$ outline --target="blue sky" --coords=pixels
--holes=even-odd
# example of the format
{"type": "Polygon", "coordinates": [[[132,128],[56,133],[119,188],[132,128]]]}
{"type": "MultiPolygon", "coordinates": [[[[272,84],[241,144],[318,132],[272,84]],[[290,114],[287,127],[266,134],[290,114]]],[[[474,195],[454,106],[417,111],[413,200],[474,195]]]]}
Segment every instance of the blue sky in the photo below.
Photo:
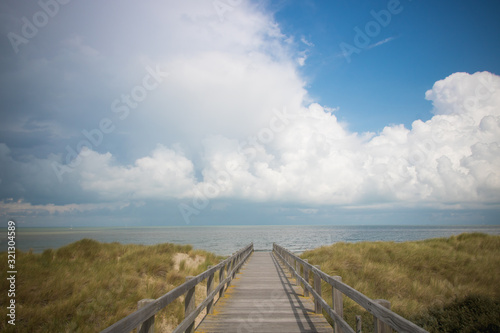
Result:
{"type": "Polygon", "coordinates": [[[0,3],[0,124],[0,215],[3,221],[14,218],[23,226],[112,225],[309,224],[499,224],[500,211],[500,56],[498,1],[250,1],[205,0],[173,1],[80,1],[44,0],[22,3],[12,0],[0,3]]]}
{"type": "Polygon", "coordinates": [[[498,74],[500,69],[498,58],[500,51],[496,36],[500,30],[500,23],[497,18],[500,10],[500,4],[493,1],[478,2],[464,1],[415,1],[401,0],[399,4],[400,13],[391,15],[390,23],[380,29],[380,33],[370,39],[370,45],[388,41],[374,48],[364,48],[360,54],[354,53],[349,64],[342,56],[339,45],[344,42],[354,46],[353,40],[356,34],[353,28],[358,27],[364,32],[367,23],[375,20],[370,11],[380,12],[387,9],[388,1],[304,1],[298,2],[284,1],[272,6],[277,11],[275,16],[284,32],[304,37],[315,46],[310,49],[308,60],[303,72],[310,80],[308,90],[321,104],[341,106],[339,117],[349,123],[353,131],[379,131],[386,125],[403,123],[408,128],[415,119],[428,120],[431,116],[431,103],[422,97],[431,84],[455,72],[467,72],[488,71],[498,74]]]}

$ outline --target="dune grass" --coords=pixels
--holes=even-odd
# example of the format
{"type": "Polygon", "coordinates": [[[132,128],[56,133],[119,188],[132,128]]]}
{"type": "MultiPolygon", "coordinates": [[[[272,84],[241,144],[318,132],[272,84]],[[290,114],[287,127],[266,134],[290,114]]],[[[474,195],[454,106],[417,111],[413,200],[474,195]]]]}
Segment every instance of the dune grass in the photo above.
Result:
{"type": "MultiPolygon", "coordinates": [[[[347,284],[373,299],[386,299],[390,301],[392,310],[397,313],[432,332],[500,332],[500,236],[471,233],[451,237],[403,243],[383,242],[339,243],[305,252],[301,257],[316,265],[320,265],[322,270],[330,275],[340,275],[347,284]]],[[[351,300],[344,296],[344,314],[351,327],[355,327],[355,314],[363,315],[363,332],[372,332],[372,316],[351,300]]],[[[324,283],[323,294],[330,295],[332,289],[324,283]]]]}
{"type": "MultiPolygon", "coordinates": [[[[95,332],[104,329],[137,309],[137,302],[142,299],[159,297],[175,287],[185,282],[185,276],[196,275],[206,270],[208,265],[215,265],[221,258],[207,252],[193,249],[188,245],[161,244],[152,246],[134,245],[124,245],[117,243],[101,243],[87,238],[56,250],[49,249],[40,254],[18,251],[16,255],[17,276],[16,297],[17,308],[15,328],[7,324],[5,319],[0,322],[0,332],[95,332]],[[184,253],[188,255],[176,269],[173,257],[179,253],[184,253]],[[200,264],[188,265],[186,261],[199,257],[205,258],[200,264]]],[[[182,300],[178,299],[164,310],[156,319],[156,325],[160,330],[176,326],[184,312],[182,300]]],[[[2,293],[0,315],[6,319],[6,293],[2,293]]],[[[7,290],[7,280],[3,278],[0,284],[2,290],[7,290]]],[[[7,262],[7,253],[0,253],[0,260],[7,262]]]]}

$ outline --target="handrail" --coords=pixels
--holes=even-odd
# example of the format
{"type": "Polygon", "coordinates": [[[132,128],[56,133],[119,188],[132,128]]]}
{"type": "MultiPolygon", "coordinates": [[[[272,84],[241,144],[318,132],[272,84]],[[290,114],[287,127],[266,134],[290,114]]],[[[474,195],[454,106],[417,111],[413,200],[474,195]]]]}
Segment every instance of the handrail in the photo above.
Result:
{"type": "Polygon", "coordinates": [[[292,273],[304,286],[304,288],[311,292],[314,298],[338,325],[346,332],[354,332],[350,326],[345,327],[347,323],[332,309],[315,289],[300,275],[300,267],[297,272],[296,267],[297,263],[301,264],[304,271],[311,272],[316,276],[320,278],[353,300],[377,318],[399,332],[409,332],[428,333],[427,331],[413,323],[379,304],[353,288],[329,275],[295,255],[288,250],[273,242],[273,252],[277,254],[282,261],[293,273],[292,273]],[[295,261],[294,266],[290,261],[295,261]]]}
{"type": "Polygon", "coordinates": [[[241,249],[231,256],[179,286],[175,288],[153,301],[149,304],[127,316],[100,332],[102,333],[116,333],[129,332],[131,331],[154,316],[158,312],[170,304],[179,297],[191,290],[198,284],[209,277],[213,277],[215,272],[219,271],[221,277],[226,270],[228,271],[227,277],[222,280],[197,308],[188,314],[187,312],[185,318],[173,332],[180,332],[186,330],[189,326],[193,324],[198,314],[212,301],[218,292],[223,292],[226,286],[230,284],[236,273],[253,251],[253,242],[247,246],[241,249]]]}
{"type": "MultiPolygon", "coordinates": [[[[226,278],[221,282],[219,284],[205,299],[197,308],[182,321],[172,333],[184,332],[184,331],[196,318],[221,289],[225,287],[225,285],[231,282],[239,268],[243,265],[250,255],[251,255],[252,251],[248,251],[245,255],[245,257],[236,264],[226,278]]],[[[253,251],[253,243],[252,246],[253,251]]]]}
{"type": "MultiPolygon", "coordinates": [[[[313,297],[320,302],[321,306],[330,316],[332,318],[340,325],[345,332],[355,333],[354,331],[343,318],[342,318],[330,307],[310,284],[305,279],[301,277],[299,272],[299,274],[295,274],[296,278],[301,282],[308,291],[312,293],[313,297]]],[[[296,271],[291,265],[282,255],[279,251],[275,251],[278,256],[287,267],[295,272],[296,271]]],[[[273,244],[273,251],[275,248],[276,244],[273,244]]]]}

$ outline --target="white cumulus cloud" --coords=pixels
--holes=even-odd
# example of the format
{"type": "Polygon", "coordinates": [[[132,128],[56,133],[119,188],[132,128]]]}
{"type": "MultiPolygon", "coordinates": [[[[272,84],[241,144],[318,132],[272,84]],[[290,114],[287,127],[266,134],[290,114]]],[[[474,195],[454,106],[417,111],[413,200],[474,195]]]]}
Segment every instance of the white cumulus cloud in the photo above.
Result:
{"type": "Polygon", "coordinates": [[[115,165],[111,154],[99,154],[92,151],[86,151],[81,154],[82,162],[75,171],[81,175],[81,185],[84,190],[94,192],[106,200],[118,200],[123,199],[132,200],[176,198],[181,198],[187,196],[194,186],[193,169],[192,162],[174,151],[159,145],[149,156],[138,159],[134,165],[128,166],[115,165]]]}
{"type": "Polygon", "coordinates": [[[406,205],[444,205],[466,207],[498,202],[500,198],[500,101],[500,77],[483,72],[472,74],[456,73],[434,85],[425,95],[433,102],[436,116],[425,122],[417,120],[409,130],[402,125],[388,126],[381,133],[361,135],[349,132],[335,117],[317,104],[281,112],[281,118],[276,115],[269,120],[274,126],[263,127],[253,135],[242,140],[220,136],[207,137],[204,142],[203,159],[198,166],[202,176],[197,180],[193,175],[193,164],[184,157],[162,147],[150,156],[137,160],[134,167],[110,167],[110,155],[95,155],[98,172],[82,168],[85,189],[115,196],[127,195],[135,187],[134,196],[144,199],[159,196],[184,197],[189,194],[210,197],[227,197],[261,201],[272,201],[322,205],[375,205],[387,203],[406,205]],[[468,107],[468,101],[477,97],[473,107],[468,107]]]}

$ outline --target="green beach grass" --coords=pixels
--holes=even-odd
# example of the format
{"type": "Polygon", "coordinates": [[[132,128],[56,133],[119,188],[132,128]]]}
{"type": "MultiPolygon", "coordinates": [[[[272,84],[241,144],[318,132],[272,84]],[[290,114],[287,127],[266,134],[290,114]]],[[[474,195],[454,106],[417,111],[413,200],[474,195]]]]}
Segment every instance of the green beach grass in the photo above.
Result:
{"type": "MultiPolygon", "coordinates": [[[[400,243],[384,242],[339,243],[305,252],[301,257],[309,260],[310,264],[319,265],[326,274],[341,276],[344,282],[372,299],[385,299],[390,301],[392,310],[431,332],[500,332],[500,236],[471,233],[452,237],[400,243]]],[[[373,331],[373,317],[351,300],[344,296],[344,315],[351,327],[355,327],[355,315],[362,315],[364,333],[373,331]]],[[[331,288],[324,283],[323,288],[323,295],[331,295],[331,288]]]]}
{"type": "MultiPolygon", "coordinates": [[[[221,258],[211,253],[193,249],[188,245],[161,244],[149,246],[137,245],[124,245],[117,243],[100,243],[93,240],[85,239],[56,250],[49,249],[40,254],[16,251],[16,266],[18,270],[16,285],[16,327],[7,324],[6,315],[7,293],[2,292],[0,315],[4,318],[0,323],[0,332],[97,332],[107,327],[136,310],[138,301],[147,298],[157,298],[184,282],[186,276],[198,274],[206,270],[208,265],[217,264],[221,258]]],[[[177,326],[184,313],[183,301],[178,299],[156,317],[156,326],[159,332],[177,326]]],[[[3,278],[0,284],[2,291],[8,291],[8,281],[3,278]]],[[[4,251],[0,256],[1,262],[7,262],[7,255],[4,251]]],[[[204,290],[196,290],[201,294],[204,290]]]]}

